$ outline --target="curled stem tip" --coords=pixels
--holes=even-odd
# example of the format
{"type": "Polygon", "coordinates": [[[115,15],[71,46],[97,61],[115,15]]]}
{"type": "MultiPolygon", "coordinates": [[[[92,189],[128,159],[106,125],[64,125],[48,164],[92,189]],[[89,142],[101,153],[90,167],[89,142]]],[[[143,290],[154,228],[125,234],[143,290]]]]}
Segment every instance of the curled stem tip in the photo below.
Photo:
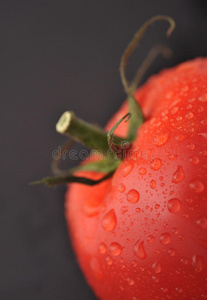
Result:
{"type": "Polygon", "coordinates": [[[122,160],[124,157],[126,150],[130,148],[131,147],[131,143],[127,141],[122,141],[122,143],[120,144],[116,144],[113,139],[113,136],[116,129],[119,125],[119,124],[125,120],[126,123],[130,118],[131,117],[131,113],[128,113],[120,119],[112,128],[108,133],[107,136],[108,144],[110,148],[115,154],[117,158],[122,160]]]}
{"type": "Polygon", "coordinates": [[[156,45],[150,50],[147,56],[142,63],[132,81],[130,87],[130,93],[133,94],[140,83],[144,75],[150,66],[157,56],[161,54],[164,58],[169,59],[173,54],[172,50],[168,47],[164,45],[156,45]]]}
{"type": "Polygon", "coordinates": [[[74,143],[74,141],[72,140],[67,140],[65,144],[60,148],[60,152],[58,157],[57,158],[53,158],[52,162],[51,163],[51,169],[54,175],[66,175],[68,172],[68,170],[62,170],[59,168],[59,164],[63,157],[64,153],[65,153],[71,148],[74,143]]]}
{"type": "Polygon", "coordinates": [[[167,36],[169,36],[171,34],[175,27],[175,23],[173,19],[171,17],[164,15],[159,15],[154,17],[153,17],[150,19],[145,23],[143,25],[136,33],[130,43],[129,43],[122,56],[120,64],[120,72],[122,83],[127,94],[128,94],[132,91],[130,91],[130,86],[128,82],[125,74],[125,70],[126,64],[129,58],[135,49],[138,43],[148,27],[153,23],[156,21],[160,20],[164,20],[169,22],[170,26],[168,30],[167,31],[167,36]]]}

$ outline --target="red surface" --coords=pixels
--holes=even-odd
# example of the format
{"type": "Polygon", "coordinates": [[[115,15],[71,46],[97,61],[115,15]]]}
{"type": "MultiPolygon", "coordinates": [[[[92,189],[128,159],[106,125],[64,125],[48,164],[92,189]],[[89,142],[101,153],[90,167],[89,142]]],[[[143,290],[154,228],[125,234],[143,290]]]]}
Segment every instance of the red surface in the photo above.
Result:
{"type": "MultiPolygon", "coordinates": [[[[138,300],[165,299],[207,299],[207,283],[206,279],[207,267],[207,175],[207,63],[207,59],[199,58],[169,70],[165,70],[158,75],[151,77],[146,84],[136,92],[136,98],[141,105],[147,121],[140,127],[130,155],[123,161],[112,178],[96,186],[92,187],[76,184],[71,184],[66,195],[66,216],[76,254],[81,267],[89,283],[99,298],[104,300],[111,299],[115,300],[124,299],[138,300]]],[[[109,129],[128,111],[125,103],[120,110],[105,127],[109,129]]],[[[124,122],[118,127],[116,134],[125,135],[127,126],[124,122]]],[[[82,174],[95,179],[101,175],[87,172],[82,174]]]]}

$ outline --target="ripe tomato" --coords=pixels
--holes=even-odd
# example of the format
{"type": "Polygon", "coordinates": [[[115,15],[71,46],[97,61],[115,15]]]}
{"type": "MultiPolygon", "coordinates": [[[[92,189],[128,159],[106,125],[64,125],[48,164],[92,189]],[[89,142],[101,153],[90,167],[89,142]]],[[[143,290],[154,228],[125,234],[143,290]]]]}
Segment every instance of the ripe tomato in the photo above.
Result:
{"type": "MultiPolygon", "coordinates": [[[[108,300],[141,300],[164,299],[207,299],[207,58],[199,58],[162,72],[150,78],[145,85],[136,91],[135,97],[141,106],[146,120],[138,130],[136,139],[126,157],[115,172],[113,177],[93,187],[77,184],[70,184],[66,197],[66,215],[71,237],[78,260],[88,282],[99,299],[108,300]]],[[[107,125],[108,131],[128,110],[126,102],[107,125]]],[[[81,172],[80,174],[96,180],[103,175],[94,172],[81,172]]],[[[127,128],[127,123],[123,123],[117,129],[116,134],[125,136],[127,128]]]]}

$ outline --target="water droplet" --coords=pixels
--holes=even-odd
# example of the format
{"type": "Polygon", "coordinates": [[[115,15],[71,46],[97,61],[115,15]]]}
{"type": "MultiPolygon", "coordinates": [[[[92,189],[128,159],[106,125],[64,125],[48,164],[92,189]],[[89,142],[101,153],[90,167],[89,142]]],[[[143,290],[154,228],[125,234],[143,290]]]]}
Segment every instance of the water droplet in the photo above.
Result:
{"type": "Polygon", "coordinates": [[[105,254],[107,251],[107,245],[106,247],[105,243],[101,243],[98,248],[98,249],[100,253],[101,254],[105,254]]]}
{"type": "Polygon", "coordinates": [[[202,95],[197,99],[201,102],[206,102],[207,100],[207,93],[206,93],[202,95]]]}
{"type": "Polygon", "coordinates": [[[119,192],[123,193],[125,190],[125,186],[122,182],[120,185],[119,183],[118,190],[119,192]]]}
{"type": "Polygon", "coordinates": [[[164,228],[168,228],[169,226],[167,222],[164,222],[164,226],[163,224],[164,228]]]}
{"type": "Polygon", "coordinates": [[[148,159],[151,153],[151,150],[147,149],[142,152],[142,156],[144,159],[148,159]]]}
{"type": "Polygon", "coordinates": [[[157,170],[160,169],[161,165],[161,159],[160,158],[156,158],[152,160],[150,164],[150,168],[153,170],[157,170]]]}
{"type": "Polygon", "coordinates": [[[200,181],[196,179],[192,181],[189,186],[190,186],[191,189],[196,193],[201,193],[203,192],[205,188],[204,184],[200,181]]]}
{"type": "Polygon", "coordinates": [[[149,235],[147,239],[148,243],[153,243],[155,239],[154,236],[150,235],[149,235]]]}
{"type": "Polygon", "coordinates": [[[159,209],[160,207],[160,205],[159,204],[155,204],[155,209],[159,209]]]}
{"type": "Polygon", "coordinates": [[[158,274],[159,273],[161,272],[162,268],[161,269],[161,264],[159,262],[155,261],[152,266],[153,271],[158,274]]]}
{"type": "Polygon", "coordinates": [[[182,288],[177,287],[176,290],[180,295],[183,291],[182,288]]]}
{"type": "MultiPolygon", "coordinates": [[[[190,103],[193,103],[196,99],[195,98],[192,98],[188,99],[189,104],[190,103]]],[[[195,87],[195,92],[197,89],[197,87],[195,87]]]]}
{"type": "Polygon", "coordinates": [[[181,233],[179,236],[179,239],[183,241],[184,239],[184,237],[181,233]]]}
{"type": "Polygon", "coordinates": [[[205,229],[207,228],[207,219],[205,217],[201,217],[200,219],[196,221],[196,223],[200,228],[205,229]]]}
{"type": "Polygon", "coordinates": [[[164,287],[163,288],[162,286],[161,291],[165,293],[168,292],[168,289],[164,287]]]}
{"type": "Polygon", "coordinates": [[[113,263],[113,259],[109,256],[106,257],[106,262],[108,266],[112,265],[113,263]]]}
{"type": "Polygon", "coordinates": [[[164,109],[161,113],[162,118],[163,117],[165,116],[169,113],[168,109],[164,109]]]}
{"type": "Polygon", "coordinates": [[[181,134],[177,134],[175,137],[175,139],[179,142],[183,141],[185,138],[185,136],[181,134]]]}
{"type": "Polygon", "coordinates": [[[132,170],[134,165],[132,164],[134,163],[129,163],[124,167],[123,172],[123,176],[125,177],[130,174],[130,173],[132,170]]]}
{"type": "Polygon", "coordinates": [[[181,262],[183,265],[187,265],[188,263],[188,262],[187,258],[183,257],[182,259],[181,257],[181,262]]]}
{"type": "Polygon", "coordinates": [[[172,177],[172,182],[177,183],[181,182],[184,178],[185,176],[184,177],[184,172],[182,166],[178,166],[177,170],[175,171],[172,177]]]}
{"type": "Polygon", "coordinates": [[[198,112],[201,113],[204,111],[204,107],[203,106],[199,106],[198,108],[198,112]]]}
{"type": "Polygon", "coordinates": [[[133,204],[139,201],[139,198],[140,196],[138,191],[134,189],[133,189],[129,190],[129,191],[127,195],[127,201],[132,204],[133,204]]]}
{"type": "Polygon", "coordinates": [[[114,209],[112,209],[107,213],[106,213],[104,217],[102,222],[102,226],[106,231],[110,231],[114,230],[115,226],[116,228],[117,221],[114,209]]]}
{"type": "Polygon", "coordinates": [[[161,133],[157,135],[156,135],[153,140],[154,144],[157,146],[161,146],[165,144],[168,140],[169,138],[169,133],[161,133]]]}
{"type": "Polygon", "coordinates": [[[204,137],[206,140],[207,136],[207,133],[205,132],[202,132],[198,133],[198,135],[204,137]]]}
{"type": "Polygon", "coordinates": [[[137,261],[133,260],[132,263],[133,268],[134,267],[137,267],[138,264],[137,261]]]}
{"type": "Polygon", "coordinates": [[[194,156],[193,156],[189,158],[189,160],[192,164],[196,165],[199,164],[200,161],[198,157],[194,156]]]}
{"type": "Polygon", "coordinates": [[[168,120],[168,116],[164,116],[162,119],[163,122],[166,122],[168,120]]]}
{"type": "Polygon", "coordinates": [[[133,249],[136,256],[141,259],[145,259],[147,257],[144,247],[144,241],[142,241],[138,240],[135,244],[133,249]]]}
{"type": "Polygon", "coordinates": [[[159,278],[158,277],[153,275],[152,278],[155,283],[158,283],[159,282],[159,278]]]}
{"type": "Polygon", "coordinates": [[[175,250],[172,248],[171,247],[168,251],[168,253],[170,256],[174,256],[175,254],[175,250]]]}
{"type": "Polygon", "coordinates": [[[174,227],[172,230],[172,231],[174,234],[178,234],[179,232],[178,228],[174,227]]]}
{"type": "Polygon", "coordinates": [[[115,242],[112,242],[109,249],[111,254],[114,256],[118,256],[122,253],[122,249],[121,245],[115,242]]]}
{"type": "Polygon", "coordinates": [[[177,157],[177,155],[175,155],[171,154],[170,156],[169,154],[169,159],[171,160],[175,160],[177,157]]]}
{"type": "Polygon", "coordinates": [[[207,150],[202,150],[204,151],[200,151],[200,154],[204,156],[207,156],[207,150]]]}
{"type": "Polygon", "coordinates": [[[175,213],[179,212],[181,208],[181,204],[180,200],[176,198],[173,198],[169,200],[167,204],[167,205],[169,212],[174,213],[175,213]]]}
{"type": "Polygon", "coordinates": [[[127,278],[127,282],[130,286],[134,285],[134,280],[131,278],[127,278]]]}
{"type": "Polygon", "coordinates": [[[177,113],[179,109],[180,108],[176,106],[171,109],[171,114],[173,115],[177,113]]]}
{"type": "Polygon", "coordinates": [[[187,148],[191,149],[189,150],[194,150],[195,149],[195,145],[193,143],[189,143],[187,146],[187,148]]]}
{"type": "Polygon", "coordinates": [[[205,118],[205,119],[201,121],[201,124],[205,125],[206,127],[207,123],[207,118],[205,118]]]}
{"type": "Polygon", "coordinates": [[[194,116],[195,115],[191,112],[189,112],[184,116],[188,119],[192,119],[194,116]]]}
{"type": "Polygon", "coordinates": [[[150,182],[150,186],[153,190],[154,189],[156,188],[156,184],[157,185],[155,180],[151,180],[150,182]]]}
{"type": "Polygon", "coordinates": [[[141,212],[141,209],[140,208],[136,208],[136,212],[139,213],[141,212]]]}
{"type": "Polygon", "coordinates": [[[121,213],[124,214],[129,211],[129,207],[127,206],[122,206],[121,209],[121,213]]]}
{"type": "Polygon", "coordinates": [[[145,175],[146,173],[146,169],[142,167],[142,168],[139,169],[139,174],[141,175],[145,175]]]}
{"type": "Polygon", "coordinates": [[[192,264],[196,273],[199,273],[203,271],[203,259],[202,257],[198,255],[194,255],[192,258],[192,264]]]}
{"type": "Polygon", "coordinates": [[[176,121],[182,121],[183,117],[182,119],[182,116],[177,116],[176,119],[176,121]]]}
{"type": "Polygon", "coordinates": [[[160,242],[163,244],[169,244],[171,239],[171,235],[168,233],[163,233],[160,237],[160,242]]]}

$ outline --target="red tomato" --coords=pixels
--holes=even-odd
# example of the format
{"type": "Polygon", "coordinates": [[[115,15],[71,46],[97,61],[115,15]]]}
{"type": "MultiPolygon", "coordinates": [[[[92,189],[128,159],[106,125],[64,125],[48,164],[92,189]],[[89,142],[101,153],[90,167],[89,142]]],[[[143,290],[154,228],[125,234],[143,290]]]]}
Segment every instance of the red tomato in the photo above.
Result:
{"type": "MultiPolygon", "coordinates": [[[[136,99],[140,103],[146,119],[145,123],[138,129],[137,137],[127,156],[115,172],[112,178],[93,187],[77,184],[70,184],[66,197],[66,216],[73,245],[81,267],[90,285],[99,299],[108,300],[113,300],[196,299],[207,299],[207,58],[199,58],[192,61],[187,62],[152,77],[135,94],[136,99]]],[[[107,125],[107,131],[128,111],[126,102],[120,110],[107,125]]],[[[118,128],[115,134],[125,136],[128,123],[123,123],[118,128]]],[[[95,179],[104,176],[93,172],[80,172],[90,178],[95,179]]]]}

